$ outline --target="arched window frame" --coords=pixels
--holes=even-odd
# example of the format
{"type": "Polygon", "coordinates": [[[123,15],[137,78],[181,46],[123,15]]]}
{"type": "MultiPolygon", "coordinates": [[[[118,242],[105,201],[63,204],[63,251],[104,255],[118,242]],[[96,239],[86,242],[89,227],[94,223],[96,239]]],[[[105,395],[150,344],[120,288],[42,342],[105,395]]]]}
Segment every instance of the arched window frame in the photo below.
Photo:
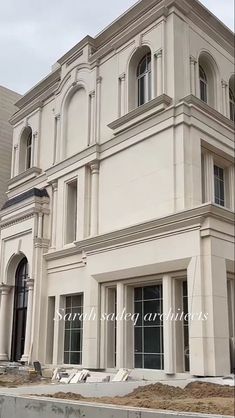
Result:
{"type": "Polygon", "coordinates": [[[229,110],[230,118],[234,123],[235,121],[235,96],[233,92],[231,86],[229,89],[229,110]]]}
{"type": "Polygon", "coordinates": [[[202,65],[199,65],[199,73],[200,91],[200,99],[206,103],[208,103],[208,82],[206,73],[203,68],[202,65]]]}
{"type": "Polygon", "coordinates": [[[151,54],[149,51],[140,61],[137,67],[137,78],[138,100],[138,106],[140,106],[146,103],[151,100],[151,87],[152,81],[151,60],[151,54]]]}

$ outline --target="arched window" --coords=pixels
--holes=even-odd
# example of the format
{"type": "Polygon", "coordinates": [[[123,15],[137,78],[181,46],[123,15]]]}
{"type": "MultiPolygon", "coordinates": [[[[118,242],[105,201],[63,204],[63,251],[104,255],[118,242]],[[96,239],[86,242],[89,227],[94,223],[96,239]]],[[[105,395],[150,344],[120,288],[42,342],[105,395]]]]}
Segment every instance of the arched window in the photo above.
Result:
{"type": "Polygon", "coordinates": [[[33,153],[33,139],[32,130],[30,126],[26,126],[28,127],[25,127],[21,135],[19,149],[19,173],[21,173],[28,169],[32,167],[33,153]]]}
{"type": "Polygon", "coordinates": [[[29,169],[32,165],[32,132],[30,129],[30,131],[27,138],[26,143],[26,170],[29,169]]]}
{"type": "Polygon", "coordinates": [[[138,106],[140,106],[146,103],[151,100],[151,55],[152,54],[148,53],[141,59],[137,68],[137,72],[138,92],[138,106]]]}
{"type": "Polygon", "coordinates": [[[219,110],[218,96],[217,92],[218,88],[218,82],[220,78],[219,74],[219,70],[215,60],[209,53],[204,51],[200,54],[198,62],[199,66],[198,70],[199,86],[199,98],[210,106],[218,110],[219,110]]]}
{"type": "Polygon", "coordinates": [[[230,89],[229,87],[229,103],[230,115],[230,119],[233,121],[235,121],[235,98],[234,94],[231,87],[230,89]]]}
{"type": "Polygon", "coordinates": [[[200,99],[206,103],[207,103],[208,99],[208,83],[206,74],[202,66],[200,64],[199,68],[199,72],[200,90],[200,99]]]}
{"type": "Polygon", "coordinates": [[[23,258],[19,264],[16,271],[15,280],[14,310],[13,317],[13,322],[12,345],[12,357],[11,355],[13,361],[19,361],[24,353],[24,348],[26,329],[27,306],[28,302],[28,289],[26,285],[26,281],[28,277],[28,263],[26,258],[23,258]]]}

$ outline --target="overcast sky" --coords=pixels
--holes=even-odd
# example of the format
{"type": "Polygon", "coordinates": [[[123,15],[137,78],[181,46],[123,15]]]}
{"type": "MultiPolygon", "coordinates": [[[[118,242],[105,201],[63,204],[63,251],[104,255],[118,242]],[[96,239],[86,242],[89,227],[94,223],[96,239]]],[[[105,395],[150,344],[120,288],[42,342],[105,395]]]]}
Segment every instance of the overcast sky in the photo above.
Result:
{"type": "MultiPolygon", "coordinates": [[[[136,2],[135,0],[0,0],[0,84],[11,89],[23,94],[50,72],[51,65],[87,34],[94,36],[107,25],[136,2]]],[[[233,0],[200,0],[207,7],[221,20],[233,30],[233,0]]]]}

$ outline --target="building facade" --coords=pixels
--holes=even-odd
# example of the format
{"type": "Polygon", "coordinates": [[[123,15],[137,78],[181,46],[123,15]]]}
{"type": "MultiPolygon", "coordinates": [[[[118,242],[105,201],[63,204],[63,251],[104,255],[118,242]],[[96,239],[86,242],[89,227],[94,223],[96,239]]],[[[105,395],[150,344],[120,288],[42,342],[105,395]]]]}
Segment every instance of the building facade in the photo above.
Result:
{"type": "Polygon", "coordinates": [[[200,376],[218,376],[230,373],[234,336],[234,99],[233,33],[196,0],[141,0],[94,39],[88,36],[57,61],[49,75],[17,102],[18,110],[11,120],[14,130],[11,177],[8,188],[8,199],[1,212],[1,251],[0,360],[39,360],[44,364],[73,365],[95,369],[132,368],[134,374],[147,378],[184,373],[200,376]],[[169,320],[171,313],[187,313],[183,320],[169,320]],[[145,315],[150,313],[158,314],[150,322],[145,315]],[[134,321],[129,316],[135,314],[138,320],[134,321]],[[118,320],[110,320],[114,312],[118,320]]]}
{"type": "Polygon", "coordinates": [[[17,109],[14,105],[16,101],[20,99],[21,96],[17,93],[6,88],[0,85],[0,206],[1,208],[6,199],[7,183],[11,176],[11,166],[12,144],[13,129],[9,121],[10,117],[15,113],[17,109]]]}

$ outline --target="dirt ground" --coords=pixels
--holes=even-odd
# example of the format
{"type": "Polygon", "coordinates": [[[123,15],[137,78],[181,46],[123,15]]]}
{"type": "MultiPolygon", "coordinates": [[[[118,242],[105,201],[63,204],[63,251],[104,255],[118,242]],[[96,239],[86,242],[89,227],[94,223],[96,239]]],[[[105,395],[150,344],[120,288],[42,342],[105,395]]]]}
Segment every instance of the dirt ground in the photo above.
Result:
{"type": "Polygon", "coordinates": [[[15,388],[19,386],[24,386],[34,384],[41,384],[50,383],[52,379],[43,379],[42,380],[40,376],[36,376],[20,375],[19,373],[15,374],[11,373],[6,373],[8,374],[4,374],[0,375],[0,387],[4,387],[15,388]]]}
{"type": "Polygon", "coordinates": [[[229,415],[234,416],[234,388],[230,386],[223,386],[210,383],[198,382],[194,382],[189,384],[183,389],[166,385],[160,383],[148,385],[144,387],[140,387],[136,389],[131,393],[125,396],[121,397],[86,398],[78,394],[69,392],[67,393],[60,392],[50,395],[41,395],[54,398],[76,400],[88,402],[95,402],[146,408],[177,411],[186,412],[206,413],[208,414],[229,415]]]}

